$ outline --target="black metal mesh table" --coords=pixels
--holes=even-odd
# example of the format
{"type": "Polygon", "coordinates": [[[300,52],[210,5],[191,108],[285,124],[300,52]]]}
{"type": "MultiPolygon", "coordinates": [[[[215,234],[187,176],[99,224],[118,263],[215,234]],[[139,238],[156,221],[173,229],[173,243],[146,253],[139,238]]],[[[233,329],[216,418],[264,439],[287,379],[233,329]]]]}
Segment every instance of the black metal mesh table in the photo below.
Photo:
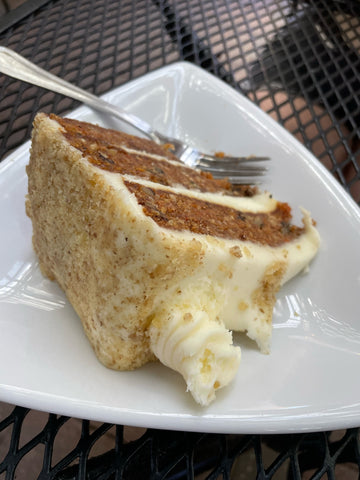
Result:
{"type": "MultiPolygon", "coordinates": [[[[217,76],[248,97],[277,120],[318,157],[356,201],[360,204],[360,4],[355,0],[178,0],[153,0],[132,2],[128,0],[31,0],[0,19],[0,44],[12,48],[44,68],[98,95],[150,71],[179,60],[193,62],[217,76]]],[[[56,453],[57,440],[74,420],[51,414],[33,438],[24,440],[23,433],[30,411],[19,406],[0,419],[0,479],[18,478],[19,465],[40,449],[42,460],[36,478],[44,479],[177,478],[254,478],[341,478],[358,478],[360,462],[359,433],[357,429],[341,432],[284,435],[217,435],[149,430],[142,432],[137,439],[126,441],[126,427],[100,424],[83,420],[77,431],[78,436],[72,448],[60,458],[56,453]],[[112,445],[104,451],[95,449],[110,432],[112,445]]],[[[1,159],[29,138],[32,120],[38,110],[64,114],[76,106],[75,101],[0,75],[0,155],[1,159]]]]}

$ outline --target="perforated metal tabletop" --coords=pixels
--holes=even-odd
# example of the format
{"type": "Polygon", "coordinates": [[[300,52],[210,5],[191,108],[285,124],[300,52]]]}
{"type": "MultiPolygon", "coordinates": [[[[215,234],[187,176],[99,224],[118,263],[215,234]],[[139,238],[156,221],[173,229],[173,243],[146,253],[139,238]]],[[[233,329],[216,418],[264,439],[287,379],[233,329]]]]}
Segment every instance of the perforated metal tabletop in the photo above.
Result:
{"type": "MultiPolygon", "coordinates": [[[[127,0],[30,0],[15,10],[0,18],[0,45],[9,47],[51,72],[98,95],[158,68],[180,60],[187,60],[214,74],[245,95],[292,133],[328,168],[356,202],[360,204],[360,5],[357,0],[218,0],[142,0],[134,2],[127,0]]],[[[20,466],[36,452],[42,451],[37,476],[24,478],[57,479],[164,478],[168,479],[193,478],[306,478],[358,478],[360,462],[359,429],[341,432],[283,435],[217,435],[149,430],[139,433],[136,440],[126,438],[127,427],[101,424],[84,420],[74,427],[74,419],[49,414],[34,438],[25,440],[22,433],[32,412],[19,406],[0,417],[0,479],[19,478],[20,466]],[[60,458],[56,453],[57,440],[66,430],[66,424],[77,434],[72,447],[60,458]]],[[[30,137],[32,120],[38,110],[64,115],[76,106],[76,102],[58,95],[0,75],[0,156],[2,160],[30,137]]]]}

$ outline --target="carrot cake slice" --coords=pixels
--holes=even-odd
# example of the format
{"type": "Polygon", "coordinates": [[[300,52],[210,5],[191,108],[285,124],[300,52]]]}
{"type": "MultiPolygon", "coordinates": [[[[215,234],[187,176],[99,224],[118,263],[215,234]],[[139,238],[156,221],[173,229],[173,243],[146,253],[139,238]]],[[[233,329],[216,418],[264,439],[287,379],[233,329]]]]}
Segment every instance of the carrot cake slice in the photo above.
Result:
{"type": "Polygon", "coordinates": [[[134,369],[157,358],[164,364],[181,373],[191,394],[200,405],[207,405],[214,399],[216,390],[228,384],[235,376],[240,360],[240,347],[233,345],[231,330],[243,331],[258,344],[260,351],[270,352],[273,310],[277,292],[282,284],[306,268],[318,250],[319,236],[309,213],[303,210],[303,225],[294,226],[289,205],[276,200],[268,193],[249,186],[235,187],[225,180],[216,180],[212,176],[185,166],[166,148],[147,140],[75,120],[39,113],[34,122],[28,177],[27,213],[33,224],[33,245],[43,273],[59,283],[79,316],[87,336],[99,360],[109,368],[123,370],[134,369]]]}

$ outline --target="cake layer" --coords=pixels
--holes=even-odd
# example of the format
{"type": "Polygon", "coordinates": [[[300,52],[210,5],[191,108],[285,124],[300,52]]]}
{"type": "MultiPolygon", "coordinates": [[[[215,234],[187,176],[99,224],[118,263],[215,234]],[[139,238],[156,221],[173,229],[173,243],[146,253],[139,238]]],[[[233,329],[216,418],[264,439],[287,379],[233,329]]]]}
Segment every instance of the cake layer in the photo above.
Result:
{"type": "Polygon", "coordinates": [[[291,214],[289,206],[284,203],[276,202],[275,209],[267,213],[259,212],[255,213],[240,210],[227,206],[171,191],[165,191],[159,188],[153,188],[125,180],[124,185],[135,195],[138,202],[143,208],[144,213],[151,218],[161,227],[181,231],[189,231],[196,234],[209,235],[221,238],[253,242],[271,246],[278,246],[292,241],[304,233],[304,229],[291,224],[291,214]]]}
{"type": "Polygon", "coordinates": [[[105,129],[95,125],[70,119],[64,119],[50,115],[54,119],[63,127],[63,134],[70,144],[83,153],[93,165],[114,173],[127,174],[152,181],[161,185],[180,186],[205,192],[220,192],[235,196],[252,196],[258,191],[255,187],[239,185],[234,188],[227,179],[220,180],[212,178],[210,174],[195,170],[182,164],[170,151],[171,145],[167,148],[156,144],[148,140],[142,139],[113,130],[105,129]]]}

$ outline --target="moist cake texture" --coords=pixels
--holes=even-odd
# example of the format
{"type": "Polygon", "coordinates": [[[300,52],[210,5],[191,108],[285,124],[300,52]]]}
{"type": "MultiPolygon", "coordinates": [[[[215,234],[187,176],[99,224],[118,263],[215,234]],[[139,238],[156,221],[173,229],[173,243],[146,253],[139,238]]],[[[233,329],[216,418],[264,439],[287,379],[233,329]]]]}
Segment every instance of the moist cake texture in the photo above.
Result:
{"type": "Polygon", "coordinates": [[[273,309],[277,292],[283,283],[306,268],[318,250],[319,237],[309,213],[303,211],[303,226],[293,226],[290,206],[276,200],[268,193],[249,186],[234,187],[226,180],[219,180],[181,164],[168,148],[127,134],[78,121],[40,113],[35,117],[28,174],[27,213],[33,224],[33,244],[42,272],[51,279],[58,282],[81,319],[85,332],[99,360],[109,368],[124,370],[134,369],[156,359],[182,374],[189,390],[200,405],[207,405],[214,399],[216,390],[228,384],[235,377],[240,361],[240,348],[233,345],[231,330],[243,331],[256,342],[263,353],[270,352],[273,309]]]}

